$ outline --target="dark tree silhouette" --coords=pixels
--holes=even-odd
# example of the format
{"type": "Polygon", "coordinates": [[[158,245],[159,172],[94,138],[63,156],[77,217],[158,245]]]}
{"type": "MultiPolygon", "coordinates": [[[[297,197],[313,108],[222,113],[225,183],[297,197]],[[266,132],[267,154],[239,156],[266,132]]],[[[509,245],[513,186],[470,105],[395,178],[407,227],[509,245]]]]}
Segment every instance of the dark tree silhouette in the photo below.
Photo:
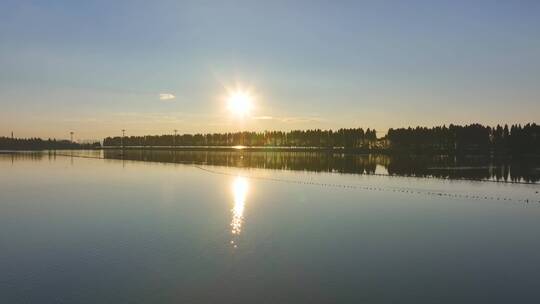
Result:
{"type": "MultiPolygon", "coordinates": [[[[379,152],[386,151],[394,153],[439,154],[485,154],[489,153],[506,154],[540,154],[540,126],[534,124],[520,125],[490,127],[479,124],[474,124],[462,126],[452,124],[448,126],[424,127],[389,129],[385,137],[378,138],[375,130],[369,128],[365,130],[361,128],[340,129],[335,131],[318,129],[308,130],[249,132],[197,134],[170,135],[136,136],[124,137],[124,146],[161,147],[171,146],[216,147],[227,147],[239,145],[261,147],[292,147],[341,149],[360,152],[379,152]]],[[[104,146],[121,146],[121,137],[106,137],[104,141],[104,146]]]]}
{"type": "MultiPolygon", "coordinates": [[[[232,146],[241,145],[245,146],[278,147],[302,147],[325,148],[364,149],[374,148],[377,144],[377,139],[375,130],[356,128],[358,129],[340,129],[336,131],[315,129],[313,130],[295,130],[287,132],[279,131],[251,132],[220,133],[206,134],[190,134],[176,135],[176,138],[172,135],[136,136],[125,137],[123,141],[124,146],[174,146],[216,146],[232,146]]],[[[122,141],[120,137],[108,137],[104,139],[104,146],[120,146],[122,141]]]]}
{"type": "Polygon", "coordinates": [[[388,143],[387,147],[390,151],[397,152],[420,153],[439,153],[443,154],[454,153],[458,154],[475,153],[489,153],[493,152],[501,154],[540,154],[540,126],[533,123],[524,126],[518,125],[512,125],[509,129],[507,125],[494,127],[485,126],[478,124],[459,126],[454,125],[430,128],[418,127],[413,129],[411,128],[390,129],[387,134],[388,143]]]}
{"type": "Polygon", "coordinates": [[[42,150],[69,149],[85,149],[100,148],[101,144],[98,142],[94,143],[82,144],[77,143],[67,140],[62,140],[50,139],[44,140],[40,138],[22,138],[0,137],[0,150],[42,150]]]}

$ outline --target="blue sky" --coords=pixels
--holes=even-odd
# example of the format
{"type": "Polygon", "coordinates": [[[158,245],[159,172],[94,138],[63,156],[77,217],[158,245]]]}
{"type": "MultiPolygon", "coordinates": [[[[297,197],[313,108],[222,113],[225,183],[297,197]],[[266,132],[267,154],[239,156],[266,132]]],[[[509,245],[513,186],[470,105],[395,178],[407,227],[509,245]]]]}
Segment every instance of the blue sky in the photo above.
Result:
{"type": "Polygon", "coordinates": [[[123,127],[131,134],[162,134],[177,129],[181,132],[216,132],[244,130],[367,127],[375,128],[383,133],[389,127],[479,122],[489,124],[539,121],[540,113],[540,1],[350,1],[20,1],[1,0],[0,6],[0,135],[7,135],[13,130],[17,136],[67,137],[72,129],[80,139],[117,135],[123,127]],[[251,117],[240,119],[230,116],[224,104],[225,88],[238,85],[251,88],[257,97],[251,117]],[[160,100],[160,94],[173,94],[175,99],[160,100]]]}

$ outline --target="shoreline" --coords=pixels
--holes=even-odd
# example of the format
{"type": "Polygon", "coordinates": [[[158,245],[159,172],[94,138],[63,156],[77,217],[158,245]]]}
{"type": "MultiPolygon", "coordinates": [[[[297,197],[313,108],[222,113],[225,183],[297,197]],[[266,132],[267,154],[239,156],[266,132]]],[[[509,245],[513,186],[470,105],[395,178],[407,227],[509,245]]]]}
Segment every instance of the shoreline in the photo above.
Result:
{"type": "Polygon", "coordinates": [[[413,157],[424,156],[445,156],[449,157],[460,156],[498,158],[540,158],[540,154],[521,154],[501,153],[477,151],[451,152],[445,152],[427,151],[423,152],[402,150],[374,149],[354,148],[354,149],[330,147],[331,148],[321,147],[276,147],[254,146],[153,146],[127,146],[123,147],[117,146],[104,146],[97,148],[83,148],[61,149],[0,149],[0,154],[10,153],[25,152],[52,151],[80,151],[85,150],[89,151],[124,150],[166,151],[223,152],[311,152],[325,154],[374,155],[405,156],[413,157]]]}

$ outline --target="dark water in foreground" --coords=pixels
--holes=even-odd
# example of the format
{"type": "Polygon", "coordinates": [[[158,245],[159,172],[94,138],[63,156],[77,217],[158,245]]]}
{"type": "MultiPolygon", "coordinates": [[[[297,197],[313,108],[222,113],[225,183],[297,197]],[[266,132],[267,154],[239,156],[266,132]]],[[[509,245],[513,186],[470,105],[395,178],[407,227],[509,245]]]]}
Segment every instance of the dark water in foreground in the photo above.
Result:
{"type": "MultiPolygon", "coordinates": [[[[250,156],[248,161],[259,166],[236,165],[224,166],[223,161],[246,162],[246,156],[189,156],[220,163],[221,167],[123,160],[57,156],[46,154],[0,155],[0,302],[5,303],[537,303],[540,296],[540,204],[539,185],[346,174],[335,174],[345,167],[323,164],[321,170],[300,171],[297,160],[285,160],[284,170],[274,170],[279,156],[265,159],[264,165],[250,156]]],[[[363,169],[372,172],[390,172],[390,166],[368,160],[363,169]]],[[[354,170],[359,170],[362,161],[355,161],[354,170]]],[[[86,156],[106,156],[85,152],[86,156]]]]}

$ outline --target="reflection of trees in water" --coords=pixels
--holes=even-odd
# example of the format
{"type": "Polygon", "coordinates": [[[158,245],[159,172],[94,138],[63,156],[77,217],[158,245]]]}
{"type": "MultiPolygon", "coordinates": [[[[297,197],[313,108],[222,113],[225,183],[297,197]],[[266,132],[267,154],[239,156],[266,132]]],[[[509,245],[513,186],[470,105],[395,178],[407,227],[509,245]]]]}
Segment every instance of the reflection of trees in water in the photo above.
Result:
{"type": "MultiPolygon", "coordinates": [[[[175,151],[153,150],[125,150],[123,154],[124,159],[165,162],[174,162],[200,164],[246,168],[256,168],[324,172],[356,173],[371,174],[375,173],[376,165],[381,162],[377,159],[387,156],[377,155],[366,155],[334,154],[315,152],[273,152],[213,151],[175,151]]],[[[105,158],[121,158],[122,154],[115,150],[104,150],[104,154],[105,158]]]]}
{"type": "Polygon", "coordinates": [[[423,157],[393,156],[390,161],[387,167],[388,173],[394,175],[446,178],[455,179],[491,179],[499,181],[513,181],[538,182],[540,179],[540,171],[537,169],[540,165],[540,160],[533,158],[507,159],[476,156],[458,157],[439,156],[433,157],[423,157]]]}
{"type": "MultiPolygon", "coordinates": [[[[540,158],[495,158],[476,156],[461,157],[437,156],[433,157],[423,156],[414,157],[403,155],[403,156],[343,154],[316,152],[257,152],[235,151],[180,151],[144,149],[136,150],[103,150],[103,158],[108,159],[121,159],[157,162],[165,162],[199,164],[245,168],[255,168],[302,171],[347,173],[358,174],[375,174],[377,165],[385,168],[389,175],[459,179],[490,179],[500,181],[509,181],[540,182],[540,158]]],[[[49,151],[47,152],[0,153],[0,161],[10,161],[27,160],[40,161],[46,159],[51,160],[56,159],[57,155],[66,156],[80,156],[101,158],[101,151],[92,151],[88,152],[80,151],[49,151]]]]}
{"type": "Polygon", "coordinates": [[[51,158],[55,158],[57,154],[54,154],[50,153],[50,154],[39,152],[18,152],[14,153],[0,153],[0,161],[17,161],[22,160],[29,161],[27,160],[34,161],[39,161],[43,159],[45,157],[51,158]]]}
{"type": "Polygon", "coordinates": [[[123,154],[116,150],[104,150],[104,158],[121,158],[135,160],[200,164],[246,168],[256,168],[303,171],[348,173],[359,174],[374,174],[378,165],[386,168],[389,175],[467,179],[491,179],[505,181],[515,181],[538,182],[540,178],[540,160],[533,158],[507,159],[484,157],[450,157],[446,156],[426,157],[344,154],[317,152],[257,152],[235,151],[181,151],[159,150],[125,150],[123,154]]]}

